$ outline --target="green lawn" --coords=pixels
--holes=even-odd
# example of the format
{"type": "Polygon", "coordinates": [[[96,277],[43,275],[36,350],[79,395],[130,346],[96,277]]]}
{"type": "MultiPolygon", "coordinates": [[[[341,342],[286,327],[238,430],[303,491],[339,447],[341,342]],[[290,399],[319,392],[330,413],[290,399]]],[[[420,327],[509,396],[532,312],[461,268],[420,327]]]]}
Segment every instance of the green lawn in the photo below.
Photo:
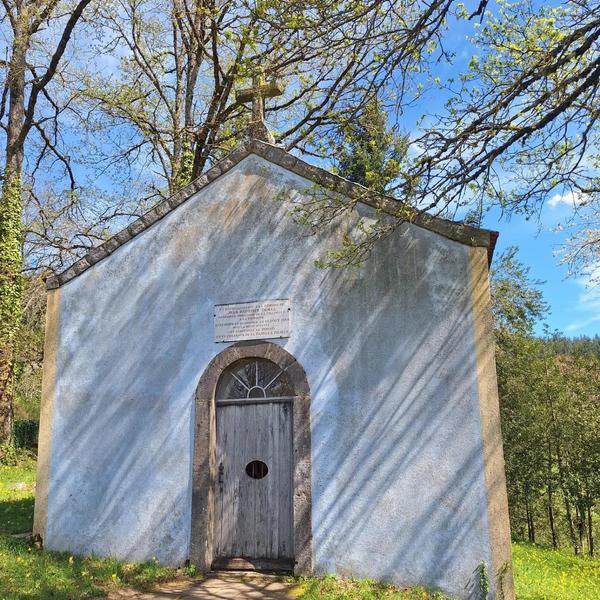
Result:
{"type": "MultiPolygon", "coordinates": [[[[130,586],[139,589],[147,589],[155,584],[181,576],[181,572],[162,567],[154,562],[137,565],[126,565],[110,559],[84,558],[73,557],[68,554],[43,551],[23,540],[14,539],[5,534],[31,531],[32,524],[35,466],[32,460],[23,460],[18,467],[0,466],[0,599],[5,600],[41,600],[50,599],[77,600],[105,595],[107,589],[130,586]]],[[[523,543],[514,543],[513,548],[515,576],[518,600],[600,600],[600,559],[576,558],[568,550],[556,551],[523,543]]],[[[323,578],[300,578],[297,598],[304,600],[442,600],[442,596],[419,590],[399,590],[386,585],[368,581],[350,581],[327,577],[323,578]]]]}
{"type": "Polygon", "coordinates": [[[513,543],[513,560],[518,600],[600,600],[600,558],[582,558],[574,556],[570,550],[557,551],[524,543],[513,543]]]}
{"type": "Polygon", "coordinates": [[[298,600],[400,600],[450,600],[445,595],[429,592],[423,589],[400,590],[392,586],[367,580],[344,580],[333,577],[315,578],[302,578],[298,579],[299,587],[295,594],[298,600]]]}
{"type": "Polygon", "coordinates": [[[98,597],[105,597],[107,590],[116,588],[129,587],[142,590],[151,588],[156,584],[174,579],[180,574],[174,569],[166,568],[153,561],[141,565],[133,564],[124,564],[112,559],[82,558],[74,557],[66,553],[58,553],[41,550],[32,546],[24,540],[18,540],[5,535],[0,535],[0,597],[4,600],[76,600],[98,597]]]}
{"type": "Polygon", "coordinates": [[[6,466],[0,465],[0,533],[15,533],[28,532],[32,530],[33,514],[33,502],[35,483],[35,463],[31,460],[25,460],[18,466],[6,466]]]}
{"type": "Polygon", "coordinates": [[[137,589],[147,589],[158,583],[171,580],[183,574],[173,569],[163,567],[153,561],[141,565],[133,564],[123,564],[111,559],[79,558],[69,554],[44,551],[22,539],[15,539],[5,534],[27,532],[32,530],[35,472],[35,463],[25,458],[16,466],[0,466],[0,599],[5,600],[74,600],[105,596],[108,588],[133,587],[137,589]]]}

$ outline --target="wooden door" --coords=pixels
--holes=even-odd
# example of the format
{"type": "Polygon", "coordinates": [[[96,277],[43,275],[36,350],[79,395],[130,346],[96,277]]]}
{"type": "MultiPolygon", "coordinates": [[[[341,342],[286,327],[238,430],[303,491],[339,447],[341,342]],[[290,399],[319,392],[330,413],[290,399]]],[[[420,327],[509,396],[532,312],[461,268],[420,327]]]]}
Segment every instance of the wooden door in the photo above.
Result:
{"type": "Polygon", "coordinates": [[[217,472],[216,499],[215,566],[221,568],[289,569],[293,566],[292,497],[292,402],[254,402],[243,402],[217,405],[217,472]]]}

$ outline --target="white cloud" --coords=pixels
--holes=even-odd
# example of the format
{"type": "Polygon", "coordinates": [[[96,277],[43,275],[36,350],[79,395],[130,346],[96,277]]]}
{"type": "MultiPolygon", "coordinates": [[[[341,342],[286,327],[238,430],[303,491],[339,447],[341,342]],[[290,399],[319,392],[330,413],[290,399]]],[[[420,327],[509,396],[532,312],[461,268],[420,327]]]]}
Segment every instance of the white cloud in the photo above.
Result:
{"type": "Polygon", "coordinates": [[[576,192],[570,191],[563,194],[558,193],[551,197],[547,204],[551,207],[555,207],[561,204],[564,204],[573,207],[578,205],[582,202],[583,198],[583,194],[576,192]]]}
{"type": "Polygon", "coordinates": [[[576,283],[582,288],[578,298],[576,308],[577,312],[583,313],[582,317],[568,325],[564,330],[568,333],[574,333],[595,323],[600,323],[600,284],[597,283],[600,276],[600,264],[592,268],[580,278],[576,279],[576,283]]]}

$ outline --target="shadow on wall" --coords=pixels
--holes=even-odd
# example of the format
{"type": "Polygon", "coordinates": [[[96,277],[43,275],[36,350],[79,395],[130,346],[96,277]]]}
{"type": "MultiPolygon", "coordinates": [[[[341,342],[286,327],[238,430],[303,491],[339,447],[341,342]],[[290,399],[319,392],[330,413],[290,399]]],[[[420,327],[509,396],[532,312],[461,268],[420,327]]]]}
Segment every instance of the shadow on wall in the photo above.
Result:
{"type": "Polygon", "coordinates": [[[373,285],[368,274],[346,284],[330,323],[343,323],[349,345],[337,345],[334,325],[327,350],[329,361],[321,371],[319,387],[326,386],[331,372],[335,373],[337,392],[334,403],[329,396],[314,394],[320,417],[313,425],[313,478],[320,479],[321,505],[315,508],[315,543],[322,572],[334,571],[344,575],[374,577],[405,585],[428,584],[464,597],[480,598],[475,569],[480,562],[490,564],[475,358],[472,333],[467,262],[449,268],[448,261],[460,259],[460,253],[447,255],[443,248],[427,247],[419,237],[415,238],[405,231],[400,247],[381,248],[371,262],[386,273],[377,280],[384,285],[373,285]],[[372,308],[359,315],[347,310],[347,304],[372,308]],[[388,282],[395,277],[407,287],[400,290],[388,282]],[[315,462],[322,470],[315,474],[315,462]]]}
{"type": "MultiPolygon", "coordinates": [[[[378,246],[363,268],[333,271],[313,267],[322,247],[289,217],[286,206],[273,200],[284,184],[302,190],[302,180],[272,166],[270,177],[258,159],[248,159],[204,190],[199,201],[191,201],[63,288],[48,528],[48,547],[139,561],[154,557],[169,565],[186,561],[189,547],[194,389],[205,367],[224,346],[212,343],[214,303],[285,297],[293,298],[295,336],[281,344],[300,361],[308,375],[312,399],[313,552],[317,571],[388,580],[401,585],[424,583],[464,597],[476,597],[467,590],[479,562],[490,564],[467,248],[425,231],[404,226],[378,246]]],[[[347,222],[326,233],[332,245],[339,243],[347,222]]]]}

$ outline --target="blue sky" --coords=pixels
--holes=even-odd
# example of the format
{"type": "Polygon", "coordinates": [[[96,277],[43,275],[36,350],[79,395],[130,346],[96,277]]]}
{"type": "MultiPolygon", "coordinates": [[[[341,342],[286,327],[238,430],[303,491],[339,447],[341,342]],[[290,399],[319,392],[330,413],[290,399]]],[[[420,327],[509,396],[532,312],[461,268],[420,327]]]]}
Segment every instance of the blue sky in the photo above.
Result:
{"type": "MultiPolygon", "coordinates": [[[[560,264],[559,250],[567,235],[565,231],[557,231],[557,226],[567,221],[573,210],[572,201],[557,194],[544,207],[538,219],[526,220],[522,215],[514,215],[509,218],[502,217],[499,210],[493,210],[484,217],[483,227],[500,231],[496,252],[496,257],[509,246],[519,246],[519,259],[530,268],[530,277],[545,282],[540,286],[551,309],[546,321],[551,330],[558,330],[568,336],[595,335],[600,333],[600,287],[590,288],[586,276],[569,277],[567,267],[560,264]]],[[[468,40],[477,26],[475,21],[455,20],[450,23],[444,46],[455,53],[454,65],[441,62],[433,74],[439,76],[444,80],[451,78],[457,79],[459,74],[465,71],[468,63],[476,48],[468,40]]],[[[439,91],[424,99],[430,113],[443,112],[444,98],[439,91]]],[[[400,124],[402,129],[412,131],[415,123],[410,123],[423,108],[423,102],[413,110],[405,113],[400,124]]],[[[542,334],[543,324],[536,329],[542,334]]],[[[496,9],[491,2],[489,8],[496,9]]]]}
{"type": "MultiPolygon", "coordinates": [[[[585,276],[569,277],[567,267],[560,264],[560,257],[556,255],[566,234],[555,231],[557,225],[569,217],[572,208],[566,203],[561,202],[544,208],[539,221],[533,220],[527,221],[521,216],[514,216],[509,220],[500,217],[499,211],[495,210],[489,213],[484,220],[484,226],[500,232],[496,252],[496,257],[509,246],[519,246],[519,259],[530,268],[530,276],[545,282],[540,286],[551,309],[546,321],[552,330],[556,329],[569,336],[591,335],[600,334],[600,288],[590,288],[585,276]]],[[[537,332],[542,333],[540,325],[537,332]]]]}

